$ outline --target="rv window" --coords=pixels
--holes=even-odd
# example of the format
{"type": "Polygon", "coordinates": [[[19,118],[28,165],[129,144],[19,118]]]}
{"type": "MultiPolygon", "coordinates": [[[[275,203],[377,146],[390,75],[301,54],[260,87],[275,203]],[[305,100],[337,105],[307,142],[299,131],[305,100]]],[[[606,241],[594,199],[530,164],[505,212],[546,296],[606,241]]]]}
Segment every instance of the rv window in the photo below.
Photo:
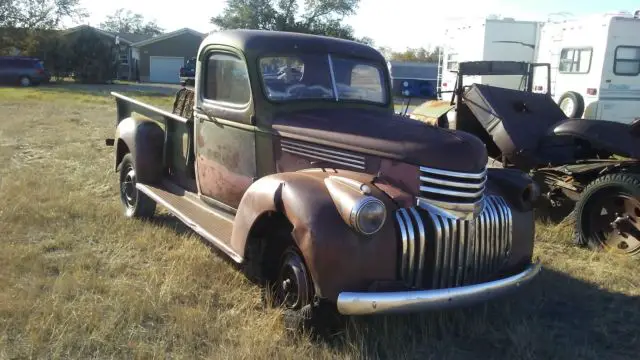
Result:
{"type": "Polygon", "coordinates": [[[559,69],[560,73],[577,73],[584,74],[589,72],[591,63],[592,53],[592,49],[588,48],[566,48],[562,49],[560,57],[559,69]]]}
{"type": "Polygon", "coordinates": [[[624,76],[635,76],[640,74],[640,47],[632,46],[620,46],[616,48],[614,66],[614,74],[624,76]]]}
{"type": "Polygon", "coordinates": [[[454,54],[449,54],[447,57],[447,70],[450,71],[457,71],[458,69],[458,67],[457,54],[453,53],[454,54]]]}

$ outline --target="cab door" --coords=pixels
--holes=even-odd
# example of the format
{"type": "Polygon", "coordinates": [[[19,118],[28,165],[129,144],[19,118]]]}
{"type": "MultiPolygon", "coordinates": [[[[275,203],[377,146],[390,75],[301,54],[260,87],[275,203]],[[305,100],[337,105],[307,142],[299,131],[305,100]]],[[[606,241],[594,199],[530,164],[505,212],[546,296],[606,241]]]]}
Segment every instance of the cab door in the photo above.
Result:
{"type": "Polygon", "coordinates": [[[251,122],[253,107],[246,60],[239,54],[223,50],[213,50],[206,53],[199,64],[198,103],[194,114],[195,122],[194,126],[195,138],[196,174],[199,196],[206,202],[231,210],[236,210],[243,195],[256,176],[255,132],[251,122]]]}

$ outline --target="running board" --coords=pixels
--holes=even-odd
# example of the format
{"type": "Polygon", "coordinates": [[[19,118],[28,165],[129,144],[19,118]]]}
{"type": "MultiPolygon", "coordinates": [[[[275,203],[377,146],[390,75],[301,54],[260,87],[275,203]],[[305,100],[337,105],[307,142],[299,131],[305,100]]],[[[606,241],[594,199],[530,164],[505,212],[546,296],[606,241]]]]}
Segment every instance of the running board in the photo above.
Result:
{"type": "Polygon", "coordinates": [[[238,263],[243,262],[243,257],[238,254],[228,245],[230,241],[233,227],[233,216],[216,210],[199,200],[196,194],[191,193],[167,182],[164,182],[160,185],[153,185],[137,183],[136,188],[148,196],[157,203],[161,205],[178,218],[186,225],[217,247],[238,263]]]}

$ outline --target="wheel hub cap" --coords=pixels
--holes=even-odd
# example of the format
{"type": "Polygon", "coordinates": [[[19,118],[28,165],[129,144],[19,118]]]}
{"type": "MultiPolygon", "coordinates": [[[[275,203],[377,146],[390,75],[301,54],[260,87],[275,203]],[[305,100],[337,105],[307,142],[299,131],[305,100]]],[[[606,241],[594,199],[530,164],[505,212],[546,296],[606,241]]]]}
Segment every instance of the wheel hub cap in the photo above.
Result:
{"type": "Polygon", "coordinates": [[[613,196],[609,196],[600,200],[598,205],[595,207],[591,217],[591,231],[603,246],[614,251],[630,255],[640,252],[640,201],[632,197],[625,194],[620,194],[613,196]]]}
{"type": "Polygon", "coordinates": [[[133,169],[130,169],[126,174],[123,181],[122,186],[122,192],[125,200],[128,206],[132,206],[135,202],[136,198],[135,173],[133,169]]]}

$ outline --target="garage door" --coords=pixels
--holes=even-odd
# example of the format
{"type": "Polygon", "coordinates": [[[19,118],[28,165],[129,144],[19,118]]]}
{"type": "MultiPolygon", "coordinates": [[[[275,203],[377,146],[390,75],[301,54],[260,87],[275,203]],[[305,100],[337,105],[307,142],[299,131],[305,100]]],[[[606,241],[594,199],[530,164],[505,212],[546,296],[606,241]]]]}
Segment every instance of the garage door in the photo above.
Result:
{"type": "Polygon", "coordinates": [[[184,58],[180,57],[172,57],[150,56],[150,81],[160,83],[179,83],[179,73],[180,67],[184,65],[184,58]]]}

